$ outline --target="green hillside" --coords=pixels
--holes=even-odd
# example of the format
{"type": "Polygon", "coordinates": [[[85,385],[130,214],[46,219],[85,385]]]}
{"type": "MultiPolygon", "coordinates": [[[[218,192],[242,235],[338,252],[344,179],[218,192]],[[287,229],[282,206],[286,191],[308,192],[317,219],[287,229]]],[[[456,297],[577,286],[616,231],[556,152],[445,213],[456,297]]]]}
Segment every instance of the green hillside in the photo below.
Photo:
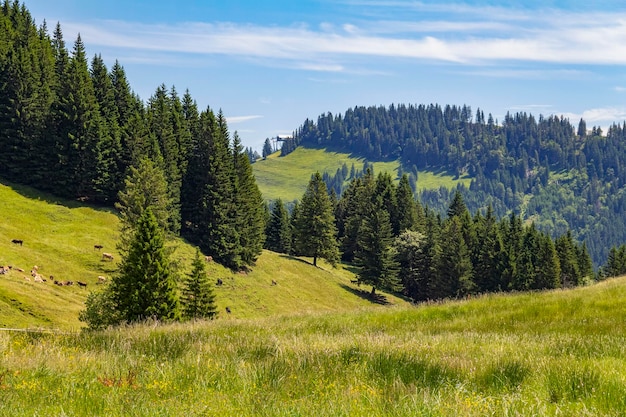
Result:
{"type": "MultiPolygon", "coordinates": [[[[115,247],[118,234],[118,217],[110,210],[88,207],[77,202],[60,200],[25,187],[12,185],[0,185],[0,266],[9,265],[14,267],[8,274],[0,275],[0,327],[34,327],[75,329],[83,325],[77,318],[88,292],[98,287],[98,276],[110,277],[119,258],[115,247]],[[29,271],[35,266],[47,282],[34,282],[29,271]],[[103,261],[102,252],[113,253],[115,262],[103,261]],[[75,282],[72,286],[55,286],[53,280],[75,282]],[[76,285],[77,280],[88,284],[86,289],[76,285]],[[11,243],[13,239],[23,240],[22,246],[11,243]],[[103,245],[103,250],[95,250],[93,245],[103,245]]],[[[249,274],[235,274],[215,263],[207,265],[210,276],[223,279],[224,285],[216,288],[217,303],[222,313],[227,305],[232,311],[229,318],[256,317],[312,311],[344,311],[371,305],[350,281],[355,275],[342,268],[334,269],[326,265],[316,269],[306,260],[291,258],[265,251],[249,274]]],[[[181,274],[188,273],[195,249],[181,240],[175,240],[174,256],[181,274]]],[[[406,304],[402,300],[388,295],[388,300],[394,304],[406,304]]]]}
{"type": "MultiPolygon", "coordinates": [[[[352,156],[346,153],[333,152],[322,149],[317,149],[298,147],[295,151],[283,157],[279,157],[279,152],[273,154],[265,160],[259,160],[253,164],[253,170],[260,190],[266,200],[273,200],[281,197],[285,202],[301,199],[312,174],[318,171],[322,173],[326,172],[333,175],[345,163],[349,170],[354,163],[355,169],[359,170],[363,168],[365,159],[352,156]]],[[[428,171],[419,171],[417,185],[418,189],[434,189],[444,186],[451,188],[459,181],[469,185],[469,178],[463,178],[456,180],[451,176],[444,173],[435,173],[428,171]]],[[[390,162],[374,162],[374,172],[391,172],[393,179],[397,177],[399,165],[398,161],[390,162]]]]}

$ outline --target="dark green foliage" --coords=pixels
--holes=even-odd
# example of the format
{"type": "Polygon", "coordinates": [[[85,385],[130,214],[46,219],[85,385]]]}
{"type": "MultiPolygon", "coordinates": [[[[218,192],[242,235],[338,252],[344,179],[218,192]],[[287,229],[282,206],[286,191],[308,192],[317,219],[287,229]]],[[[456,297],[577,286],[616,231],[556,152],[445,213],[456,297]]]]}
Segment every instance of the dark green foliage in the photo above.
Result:
{"type": "Polygon", "coordinates": [[[234,190],[233,195],[235,227],[239,234],[240,256],[244,265],[252,265],[257,259],[261,253],[265,239],[265,228],[266,206],[260,191],[256,184],[249,159],[243,150],[238,136],[235,131],[233,142],[233,178],[234,190]]]}
{"type": "Polygon", "coordinates": [[[184,317],[191,319],[204,318],[213,318],[217,315],[214,295],[212,285],[209,281],[204,262],[200,255],[199,250],[196,250],[196,255],[192,264],[192,270],[185,280],[182,296],[183,313],[184,317]]]}
{"type": "Polygon", "coordinates": [[[269,220],[267,224],[266,231],[267,238],[265,244],[265,248],[276,252],[289,254],[291,251],[291,245],[292,235],[289,214],[280,198],[273,203],[269,220]]]}
{"type": "Polygon", "coordinates": [[[462,225],[460,219],[456,216],[449,219],[446,223],[441,233],[440,240],[440,252],[435,261],[437,270],[437,281],[431,282],[430,295],[435,298],[455,297],[464,296],[474,291],[473,273],[469,250],[463,237],[462,225]]]}
{"type": "Polygon", "coordinates": [[[313,264],[317,266],[317,259],[322,257],[334,265],[339,259],[339,253],[333,208],[325,185],[318,171],[312,177],[300,203],[294,222],[294,250],[297,255],[313,257],[313,264]]]}
{"type": "Polygon", "coordinates": [[[419,232],[413,231],[407,229],[394,239],[393,244],[396,254],[395,254],[400,268],[398,276],[401,280],[401,284],[406,295],[414,300],[423,300],[427,299],[429,293],[428,276],[428,269],[426,257],[426,236],[419,232]]]}
{"type": "Polygon", "coordinates": [[[124,322],[134,322],[153,318],[159,320],[166,321],[178,319],[180,315],[179,300],[175,274],[173,270],[165,248],[164,232],[160,226],[150,207],[148,207],[139,219],[136,225],[133,237],[129,244],[128,252],[124,256],[119,266],[119,270],[111,282],[111,289],[116,308],[124,322]]]}
{"type": "MultiPolygon", "coordinates": [[[[340,115],[321,114],[316,122],[307,119],[296,131],[293,140],[283,146],[283,156],[298,145],[316,147],[327,146],[373,160],[382,159],[401,159],[401,172],[409,173],[409,183],[413,188],[419,169],[471,177],[470,187],[460,186],[456,189],[420,190],[417,200],[442,214],[448,209],[447,203],[456,191],[460,191],[470,212],[484,210],[491,205],[495,215],[501,217],[512,211],[524,214],[524,219],[533,218],[538,230],[548,233],[554,238],[571,230],[574,240],[587,243],[587,250],[596,265],[605,262],[609,247],[626,241],[626,152],[626,123],[611,125],[604,136],[598,126],[588,130],[583,119],[575,126],[562,116],[538,117],[525,113],[507,114],[499,124],[490,113],[487,118],[479,108],[475,113],[468,106],[392,105],[388,107],[355,107],[340,115]],[[557,182],[553,175],[556,171],[561,175],[557,182]]],[[[332,186],[336,187],[336,177],[331,177],[332,186]]]]}
{"type": "Polygon", "coordinates": [[[262,156],[264,159],[268,156],[272,154],[273,149],[270,141],[269,138],[265,138],[267,139],[265,140],[262,152],[262,156]]]}
{"type": "Polygon", "coordinates": [[[398,276],[398,265],[391,245],[393,237],[391,223],[387,211],[382,207],[383,202],[379,201],[378,207],[371,212],[370,216],[363,218],[358,232],[357,249],[355,256],[355,263],[359,269],[358,275],[358,281],[372,286],[372,295],[376,288],[398,291],[402,288],[398,276]]]}

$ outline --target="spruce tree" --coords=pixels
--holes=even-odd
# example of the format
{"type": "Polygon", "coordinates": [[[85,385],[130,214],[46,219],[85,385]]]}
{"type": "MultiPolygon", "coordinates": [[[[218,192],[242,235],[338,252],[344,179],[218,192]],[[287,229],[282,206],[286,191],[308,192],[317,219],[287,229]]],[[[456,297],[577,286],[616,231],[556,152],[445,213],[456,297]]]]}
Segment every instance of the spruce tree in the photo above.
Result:
{"type": "Polygon", "coordinates": [[[234,214],[235,220],[235,228],[239,232],[240,242],[241,259],[244,265],[251,265],[257,260],[261,253],[265,239],[265,222],[266,208],[264,200],[255,180],[249,159],[244,152],[237,131],[233,136],[233,182],[234,186],[233,199],[235,210],[234,214]]]}
{"type": "Polygon", "coordinates": [[[355,264],[359,268],[358,281],[372,286],[372,296],[377,288],[398,291],[402,288],[398,276],[399,266],[397,262],[391,245],[393,238],[391,222],[388,213],[383,207],[383,201],[379,200],[378,204],[370,216],[363,219],[358,234],[358,248],[355,254],[355,264]]]}
{"type": "Polygon", "coordinates": [[[325,185],[319,172],[316,172],[312,177],[303,196],[295,219],[294,234],[294,249],[297,255],[313,257],[313,264],[317,267],[317,259],[322,257],[334,265],[339,260],[339,253],[333,208],[325,185]]]}
{"type": "Polygon", "coordinates": [[[289,214],[280,198],[273,203],[269,220],[267,224],[266,231],[267,238],[264,246],[269,250],[276,252],[289,254],[291,250],[291,227],[289,218],[289,214]]]}
{"type": "Polygon", "coordinates": [[[174,320],[180,317],[179,299],[177,290],[176,277],[172,269],[165,247],[165,235],[150,207],[144,211],[137,223],[127,253],[123,256],[117,273],[113,278],[111,285],[114,301],[117,309],[124,321],[129,322],[136,322],[152,318],[164,321],[174,320]]]}
{"type": "Polygon", "coordinates": [[[472,272],[472,267],[469,250],[463,237],[462,224],[459,216],[454,216],[447,220],[440,236],[440,254],[436,261],[437,269],[437,280],[431,283],[431,293],[435,298],[458,297],[464,296],[473,292],[475,288],[472,272]]]}
{"type": "Polygon", "coordinates": [[[418,230],[418,212],[416,203],[408,180],[408,176],[405,173],[401,178],[396,193],[397,210],[396,217],[397,221],[394,225],[394,234],[398,235],[407,230],[418,230]]]}
{"type": "Polygon", "coordinates": [[[128,176],[125,180],[124,188],[118,194],[118,202],[114,205],[120,212],[121,227],[122,231],[121,237],[120,250],[126,248],[135,226],[146,210],[150,208],[160,228],[167,231],[170,207],[168,203],[167,186],[165,176],[160,168],[148,159],[143,159],[137,168],[131,167],[128,176]]]}
{"type": "Polygon", "coordinates": [[[191,319],[206,318],[213,318],[217,315],[215,301],[215,297],[211,283],[209,281],[204,262],[200,255],[200,251],[196,249],[196,254],[192,266],[192,270],[185,280],[182,298],[183,316],[191,319]]]}

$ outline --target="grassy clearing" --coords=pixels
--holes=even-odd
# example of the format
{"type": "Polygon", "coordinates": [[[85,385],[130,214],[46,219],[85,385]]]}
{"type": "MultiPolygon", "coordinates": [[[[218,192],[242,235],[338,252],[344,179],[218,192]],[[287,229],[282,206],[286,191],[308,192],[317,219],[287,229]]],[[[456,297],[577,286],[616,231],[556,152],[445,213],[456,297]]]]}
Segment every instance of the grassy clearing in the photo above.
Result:
{"type": "Polygon", "coordinates": [[[453,303],[338,313],[316,313],[260,319],[221,320],[169,326],[138,326],[99,333],[80,333],[63,335],[0,333],[0,415],[204,416],[209,415],[314,416],[416,416],[488,416],[532,415],[553,416],[621,416],[626,408],[626,328],[624,321],[626,298],[626,279],[621,278],[586,288],[540,294],[496,295],[453,303]]]}
{"type": "MultiPolygon", "coordinates": [[[[345,163],[349,170],[353,163],[356,170],[361,170],[365,161],[363,158],[355,158],[349,154],[333,152],[322,149],[312,149],[299,147],[293,152],[285,157],[279,157],[279,153],[275,153],[264,160],[260,160],[252,164],[257,183],[265,199],[270,200],[281,198],[286,202],[300,199],[305,191],[311,175],[317,171],[321,173],[327,172],[333,175],[345,163]]],[[[470,178],[463,178],[456,180],[446,173],[437,173],[426,171],[419,171],[417,185],[419,189],[435,189],[441,186],[451,188],[460,182],[464,183],[469,186],[470,178]]],[[[399,165],[398,161],[374,163],[374,172],[390,172],[393,178],[397,178],[399,165]]]]}
{"type": "MultiPolygon", "coordinates": [[[[89,291],[98,288],[98,275],[110,277],[115,270],[119,257],[115,247],[118,234],[118,218],[112,211],[81,205],[75,202],[58,200],[25,187],[0,185],[0,265],[11,265],[15,268],[8,275],[0,275],[0,327],[23,328],[39,328],[75,330],[84,325],[78,321],[78,312],[84,308],[84,301],[89,291]],[[56,286],[53,281],[82,281],[88,284],[87,290],[76,286],[56,286]],[[48,280],[39,284],[31,279],[30,272],[34,265],[39,266],[39,272],[48,280]],[[103,261],[102,251],[113,253],[115,262],[103,261]],[[23,246],[12,244],[11,239],[23,239],[23,246]],[[94,250],[95,244],[104,245],[103,251],[94,250]]],[[[343,311],[371,306],[371,302],[364,297],[365,288],[362,292],[350,282],[355,275],[342,267],[335,269],[322,263],[320,268],[313,267],[309,259],[291,258],[265,251],[249,274],[235,274],[215,263],[208,264],[207,269],[211,277],[223,279],[224,284],[216,289],[216,302],[222,313],[227,305],[232,311],[231,315],[222,314],[223,318],[249,318],[314,311],[343,311]]],[[[190,271],[190,264],[195,254],[195,248],[179,239],[171,243],[174,258],[181,277],[190,271]]],[[[402,300],[388,294],[387,300],[394,305],[407,304],[402,300]]]]}

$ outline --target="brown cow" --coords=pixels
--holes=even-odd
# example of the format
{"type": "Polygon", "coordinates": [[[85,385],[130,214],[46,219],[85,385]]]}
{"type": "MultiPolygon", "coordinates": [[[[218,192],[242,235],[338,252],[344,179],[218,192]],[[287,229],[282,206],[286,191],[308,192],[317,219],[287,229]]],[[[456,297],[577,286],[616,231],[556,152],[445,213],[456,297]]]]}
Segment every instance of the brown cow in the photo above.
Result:
{"type": "Polygon", "coordinates": [[[87,283],[81,281],[77,281],[77,284],[81,287],[87,287],[87,283]]]}
{"type": "Polygon", "coordinates": [[[95,245],[94,246],[94,250],[99,250],[103,249],[103,245],[97,244],[95,245]]]}
{"type": "Polygon", "coordinates": [[[114,258],[112,254],[108,253],[103,253],[102,256],[103,260],[106,260],[113,261],[114,258]]]}

